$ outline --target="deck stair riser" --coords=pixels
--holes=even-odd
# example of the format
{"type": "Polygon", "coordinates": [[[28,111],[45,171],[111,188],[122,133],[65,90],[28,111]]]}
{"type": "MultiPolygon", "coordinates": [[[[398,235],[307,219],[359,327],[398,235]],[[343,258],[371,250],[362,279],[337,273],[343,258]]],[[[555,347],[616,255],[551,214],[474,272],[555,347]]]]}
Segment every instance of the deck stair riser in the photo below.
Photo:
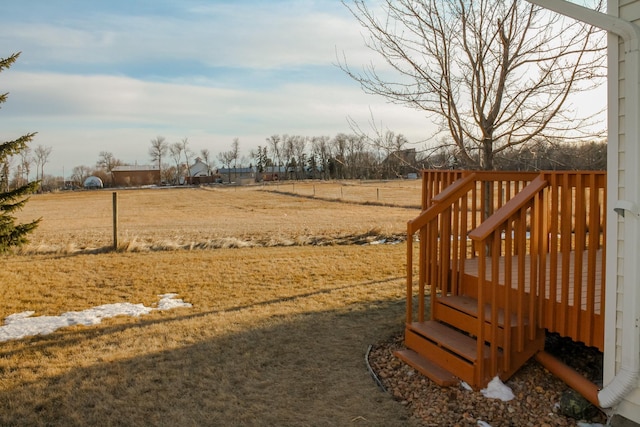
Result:
{"type": "MultiPolygon", "coordinates": [[[[425,322],[418,322],[407,325],[405,332],[405,345],[418,354],[432,363],[455,374],[462,380],[472,384],[475,383],[476,367],[478,361],[476,340],[465,334],[437,321],[429,321],[425,322]]],[[[484,350],[485,363],[489,361],[490,347],[485,345],[484,350]]]]}
{"type": "MultiPolygon", "coordinates": [[[[433,318],[441,322],[452,326],[457,329],[464,331],[473,336],[479,336],[477,316],[478,316],[478,307],[477,300],[469,297],[459,296],[450,296],[438,298],[434,308],[433,318]]],[[[490,304],[485,304],[485,322],[484,335],[488,343],[491,342],[491,326],[492,312],[490,304]]],[[[498,312],[498,328],[497,345],[502,348],[504,344],[504,310],[500,309],[498,312]]],[[[516,323],[515,314],[511,314],[511,334],[513,335],[516,323]]]]}

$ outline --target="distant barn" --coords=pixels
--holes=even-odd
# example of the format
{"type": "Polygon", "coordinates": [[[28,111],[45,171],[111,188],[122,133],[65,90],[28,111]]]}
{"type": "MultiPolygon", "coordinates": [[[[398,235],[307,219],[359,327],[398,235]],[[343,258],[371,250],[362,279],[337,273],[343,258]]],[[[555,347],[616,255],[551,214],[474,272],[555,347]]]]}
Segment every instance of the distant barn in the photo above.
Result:
{"type": "Polygon", "coordinates": [[[123,187],[159,184],[161,180],[160,174],[160,170],[157,166],[143,165],[127,165],[114,167],[112,170],[113,181],[115,186],[123,187]]]}

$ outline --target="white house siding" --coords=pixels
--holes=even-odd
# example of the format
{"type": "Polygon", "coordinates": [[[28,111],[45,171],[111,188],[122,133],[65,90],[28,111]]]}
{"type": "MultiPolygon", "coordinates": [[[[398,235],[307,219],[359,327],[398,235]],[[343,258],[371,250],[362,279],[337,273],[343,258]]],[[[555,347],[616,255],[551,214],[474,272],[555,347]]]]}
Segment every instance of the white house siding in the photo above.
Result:
{"type": "MultiPolygon", "coordinates": [[[[622,313],[624,298],[624,239],[625,235],[624,222],[613,210],[616,200],[625,200],[625,124],[626,101],[625,97],[626,71],[624,65],[624,43],[616,36],[610,34],[608,54],[609,79],[608,98],[608,129],[609,133],[608,146],[608,203],[607,256],[607,273],[604,368],[604,385],[608,384],[619,370],[622,361],[621,348],[624,335],[622,329],[622,313]]],[[[608,13],[640,25],[640,0],[608,0],[608,13]]],[[[617,408],[618,414],[640,423],[640,387],[636,390],[627,396],[617,408]]],[[[635,82],[635,78],[631,77],[628,82],[635,82]]]]}

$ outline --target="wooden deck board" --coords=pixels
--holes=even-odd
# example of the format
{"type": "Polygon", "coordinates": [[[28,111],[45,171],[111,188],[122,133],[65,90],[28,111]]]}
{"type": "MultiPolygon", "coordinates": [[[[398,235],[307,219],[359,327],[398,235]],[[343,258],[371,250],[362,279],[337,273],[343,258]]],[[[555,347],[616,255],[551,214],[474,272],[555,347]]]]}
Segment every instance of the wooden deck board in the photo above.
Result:
{"type": "MultiPolygon", "coordinates": [[[[414,331],[425,337],[429,337],[435,341],[441,346],[456,353],[468,360],[474,362],[477,360],[476,349],[477,351],[476,341],[472,338],[462,334],[454,334],[451,329],[438,322],[433,321],[415,322],[408,326],[414,331]]],[[[488,348],[484,350],[489,351],[488,348]]]]}
{"type": "MultiPolygon", "coordinates": [[[[545,276],[546,280],[545,293],[545,299],[549,300],[551,294],[552,286],[555,286],[556,292],[556,303],[562,303],[562,281],[563,274],[562,253],[558,253],[559,258],[557,263],[556,278],[555,284],[551,284],[549,280],[551,276],[551,265],[547,258],[545,276]]],[[[601,314],[602,272],[602,250],[596,251],[595,274],[594,310],[596,314],[601,314]]],[[[569,268],[567,282],[569,284],[568,293],[568,306],[574,307],[576,278],[575,271],[575,256],[574,252],[569,252],[569,268]]],[[[581,297],[581,310],[587,310],[587,296],[586,287],[589,271],[587,251],[585,251],[582,260],[580,283],[582,288],[581,297]]],[[[479,268],[479,262],[478,258],[465,259],[464,270],[466,274],[477,277],[479,268]]],[[[525,266],[524,270],[525,278],[524,280],[525,292],[529,293],[529,288],[531,267],[530,256],[526,255],[524,261],[525,266]]],[[[517,289],[518,265],[518,255],[514,255],[512,261],[512,276],[515,282],[512,286],[513,289],[517,289]]],[[[505,264],[505,260],[502,256],[500,260],[499,283],[504,285],[505,264]]],[[[491,280],[491,259],[487,257],[487,280],[491,280]]]]}

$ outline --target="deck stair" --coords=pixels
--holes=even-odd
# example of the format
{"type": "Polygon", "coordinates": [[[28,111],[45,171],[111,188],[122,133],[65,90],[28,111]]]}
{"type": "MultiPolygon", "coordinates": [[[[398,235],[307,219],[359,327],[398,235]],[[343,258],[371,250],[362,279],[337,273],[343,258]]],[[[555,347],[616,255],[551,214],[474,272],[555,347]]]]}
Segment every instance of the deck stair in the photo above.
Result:
{"type": "Polygon", "coordinates": [[[440,385],[453,385],[462,380],[475,389],[484,388],[496,375],[505,381],[531,358],[544,348],[545,331],[554,332],[602,349],[604,267],[602,254],[605,236],[606,211],[604,207],[606,175],[598,172],[546,172],[540,173],[502,172],[424,171],[422,213],[407,224],[407,283],[405,337],[405,349],[395,352],[398,357],[440,385]]]}
{"type": "MultiPolygon", "coordinates": [[[[451,386],[463,381],[470,385],[478,387],[492,378],[482,378],[481,366],[491,364],[491,353],[490,340],[480,347],[477,343],[477,327],[478,304],[475,298],[463,296],[447,296],[439,299],[435,306],[436,308],[434,319],[421,322],[412,322],[406,325],[405,334],[406,349],[396,351],[395,355],[440,386],[451,386]]],[[[496,341],[497,364],[501,366],[504,362],[503,352],[505,336],[504,311],[500,309],[497,316],[499,325],[496,341]]],[[[541,332],[538,340],[527,348],[513,354],[512,358],[524,363],[544,345],[544,336],[541,332]]],[[[485,319],[492,319],[491,307],[487,304],[485,308],[485,319]]],[[[509,338],[514,339],[516,335],[515,326],[510,326],[509,338]]],[[[485,322],[485,337],[489,336],[490,322],[485,322]]],[[[503,373],[505,377],[511,376],[518,367],[503,373]]],[[[514,320],[509,324],[515,324],[514,320]]]]}

